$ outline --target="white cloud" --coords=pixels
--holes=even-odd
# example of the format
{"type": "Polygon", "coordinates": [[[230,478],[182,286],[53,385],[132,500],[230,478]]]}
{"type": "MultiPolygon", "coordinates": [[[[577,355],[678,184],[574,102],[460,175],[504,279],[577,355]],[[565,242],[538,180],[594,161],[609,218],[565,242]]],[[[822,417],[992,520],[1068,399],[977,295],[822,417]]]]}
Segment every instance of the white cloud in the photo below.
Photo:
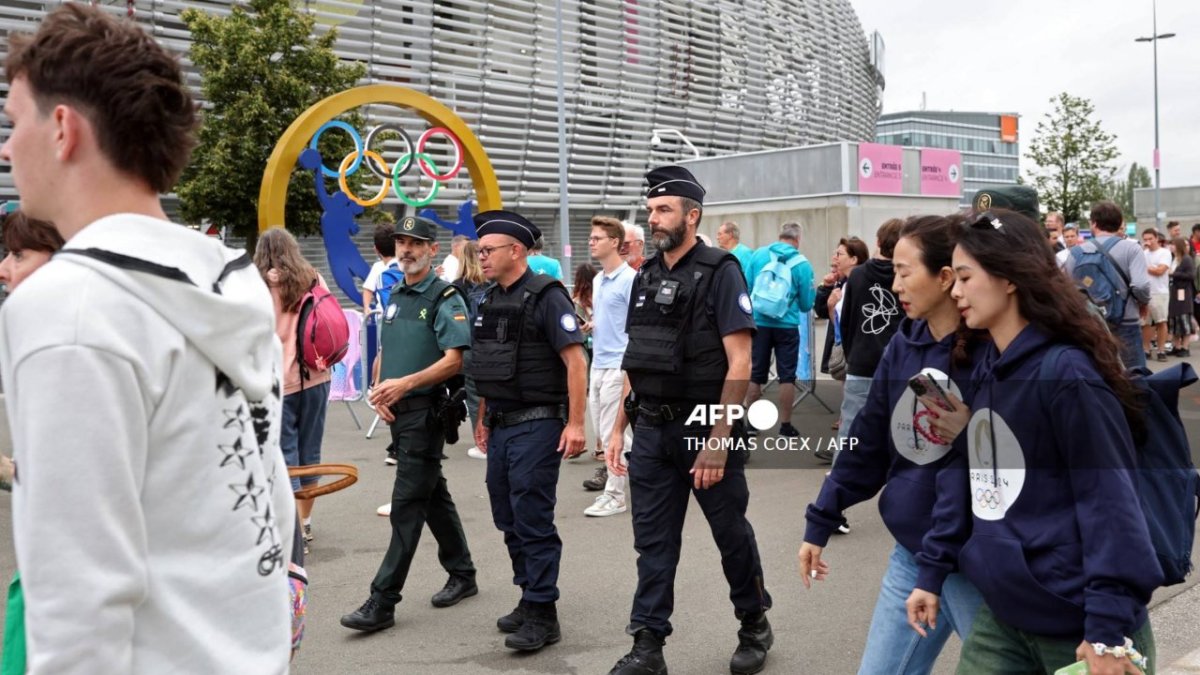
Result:
{"type": "MultiPolygon", "coordinates": [[[[1026,174],[1033,165],[1023,156],[1039,122],[1054,108],[1049,100],[1063,91],[1092,100],[1104,130],[1117,136],[1118,166],[1125,168],[1133,162],[1152,167],[1154,140],[1152,45],[1134,42],[1134,38],[1152,34],[1151,0],[1010,0],[1003,2],[928,0],[918,3],[893,0],[850,0],[868,34],[879,29],[886,45],[884,112],[920,109],[923,92],[927,109],[1020,113],[1021,169],[1026,174]]],[[[1158,43],[1162,186],[1200,185],[1200,85],[1200,15],[1195,0],[1158,0],[1158,33],[1177,32],[1178,36],[1158,43]]]]}

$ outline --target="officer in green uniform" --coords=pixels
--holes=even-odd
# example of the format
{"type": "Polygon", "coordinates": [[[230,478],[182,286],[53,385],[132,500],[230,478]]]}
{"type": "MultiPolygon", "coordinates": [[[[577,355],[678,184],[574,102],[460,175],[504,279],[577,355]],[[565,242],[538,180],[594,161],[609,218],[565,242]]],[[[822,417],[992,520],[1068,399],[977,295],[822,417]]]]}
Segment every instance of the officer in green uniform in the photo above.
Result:
{"type": "Polygon", "coordinates": [[[439,247],[435,240],[436,225],[422,217],[406,217],[396,229],[396,254],[406,277],[392,289],[383,320],[380,357],[375,360],[374,386],[369,393],[370,404],[389,426],[398,456],[390,517],[392,532],[390,544],[370,589],[370,598],[356,611],[341,618],[342,625],[355,630],[374,631],[394,626],[394,607],[398,602],[425,522],[438,543],[440,561],[450,576],[444,588],[432,597],[434,607],[447,607],[477,593],[475,572],[462,526],[441,468],[447,426],[440,414],[449,407],[447,383],[461,372],[463,350],[470,347],[471,337],[465,302],[457,290],[430,271],[439,247]]]}

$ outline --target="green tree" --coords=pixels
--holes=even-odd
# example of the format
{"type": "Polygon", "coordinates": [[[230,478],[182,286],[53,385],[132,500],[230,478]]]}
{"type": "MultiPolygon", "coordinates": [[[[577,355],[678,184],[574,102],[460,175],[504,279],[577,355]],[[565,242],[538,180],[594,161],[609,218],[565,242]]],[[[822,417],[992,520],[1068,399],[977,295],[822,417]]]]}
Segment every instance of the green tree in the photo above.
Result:
{"type": "MultiPolygon", "coordinates": [[[[244,236],[251,251],[257,242],[258,197],[264,168],[277,141],[289,125],[314,102],[351,87],[366,74],[363,64],[343,64],[332,50],[337,37],[335,29],[314,38],[314,17],[297,9],[292,0],[251,0],[233,5],[230,15],[222,18],[189,8],[180,15],[194,38],[189,54],[202,76],[201,92],[206,103],[197,149],[177,188],[184,219],[194,223],[204,219],[228,227],[234,236],[244,236]]],[[[311,173],[297,167],[289,184],[285,218],[288,229],[298,234],[318,233],[320,213],[311,173]]],[[[332,160],[353,152],[353,144],[344,133],[333,131],[322,136],[320,149],[328,167],[336,167],[332,160]]],[[[342,117],[356,128],[361,128],[362,116],[356,113],[342,117]]],[[[360,187],[363,170],[349,179],[351,187],[360,187]]]]}
{"type": "Polygon", "coordinates": [[[1049,210],[1062,212],[1067,222],[1077,222],[1086,205],[1106,196],[1105,188],[1115,171],[1111,164],[1116,157],[1115,136],[1102,130],[1099,121],[1093,120],[1094,108],[1089,100],[1063,92],[1051,100],[1056,109],[1037,125],[1036,134],[1025,156],[1037,165],[1031,176],[1031,181],[1038,191],[1040,200],[1049,210]]]}
{"type": "Polygon", "coordinates": [[[1135,162],[1130,167],[1127,176],[1124,180],[1116,178],[1110,181],[1106,187],[1107,198],[1117,204],[1128,219],[1134,219],[1134,189],[1151,187],[1152,183],[1149,169],[1135,162]]]}

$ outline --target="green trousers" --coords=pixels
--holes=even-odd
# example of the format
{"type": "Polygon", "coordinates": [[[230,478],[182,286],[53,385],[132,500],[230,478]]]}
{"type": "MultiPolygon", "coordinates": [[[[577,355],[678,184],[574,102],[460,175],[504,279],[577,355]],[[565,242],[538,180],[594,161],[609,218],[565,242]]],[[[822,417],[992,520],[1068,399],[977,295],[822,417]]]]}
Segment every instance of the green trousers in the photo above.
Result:
{"type": "MultiPolygon", "coordinates": [[[[1001,623],[985,604],[976,616],[972,630],[962,649],[956,675],[1052,675],[1058,670],[1076,662],[1075,652],[1080,642],[1037,636],[1001,623]]],[[[1136,649],[1147,658],[1146,675],[1155,673],[1155,641],[1149,620],[1130,636],[1136,649]]]]}
{"type": "Polygon", "coordinates": [[[393,489],[390,519],[392,530],[389,546],[371,587],[371,593],[389,604],[398,604],[423,528],[427,524],[438,545],[439,561],[449,574],[474,580],[475,571],[462,525],[442,471],[444,436],[436,424],[430,424],[429,411],[422,410],[398,414],[391,426],[392,439],[397,452],[396,476],[393,489]]]}

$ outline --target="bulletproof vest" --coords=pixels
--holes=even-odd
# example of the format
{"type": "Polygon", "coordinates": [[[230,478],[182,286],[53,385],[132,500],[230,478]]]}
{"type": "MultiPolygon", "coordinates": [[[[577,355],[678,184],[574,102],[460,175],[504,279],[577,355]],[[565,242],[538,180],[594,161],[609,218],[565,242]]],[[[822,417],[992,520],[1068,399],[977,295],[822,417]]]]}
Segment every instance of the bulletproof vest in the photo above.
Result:
{"type": "Polygon", "coordinates": [[[737,260],[729,253],[716,247],[700,246],[695,253],[669,271],[657,256],[642,267],[635,281],[627,323],[629,339],[621,367],[628,373],[633,391],[640,397],[662,400],[683,400],[703,402],[719,402],[728,366],[721,335],[707,301],[718,267],[737,260]]]}
{"type": "Polygon", "coordinates": [[[442,358],[444,353],[438,344],[434,323],[438,307],[443,300],[458,293],[458,289],[436,276],[427,288],[417,296],[400,290],[392,293],[384,313],[381,340],[384,355],[380,375],[381,379],[402,377],[424,369],[442,358]]]}
{"type": "Polygon", "coordinates": [[[538,301],[548,292],[567,292],[561,283],[547,275],[534,275],[515,293],[502,293],[498,285],[493,284],[486,292],[475,321],[470,372],[475,381],[480,397],[518,401],[531,404],[558,404],[567,400],[567,373],[562,360],[533,318],[538,301]]]}

